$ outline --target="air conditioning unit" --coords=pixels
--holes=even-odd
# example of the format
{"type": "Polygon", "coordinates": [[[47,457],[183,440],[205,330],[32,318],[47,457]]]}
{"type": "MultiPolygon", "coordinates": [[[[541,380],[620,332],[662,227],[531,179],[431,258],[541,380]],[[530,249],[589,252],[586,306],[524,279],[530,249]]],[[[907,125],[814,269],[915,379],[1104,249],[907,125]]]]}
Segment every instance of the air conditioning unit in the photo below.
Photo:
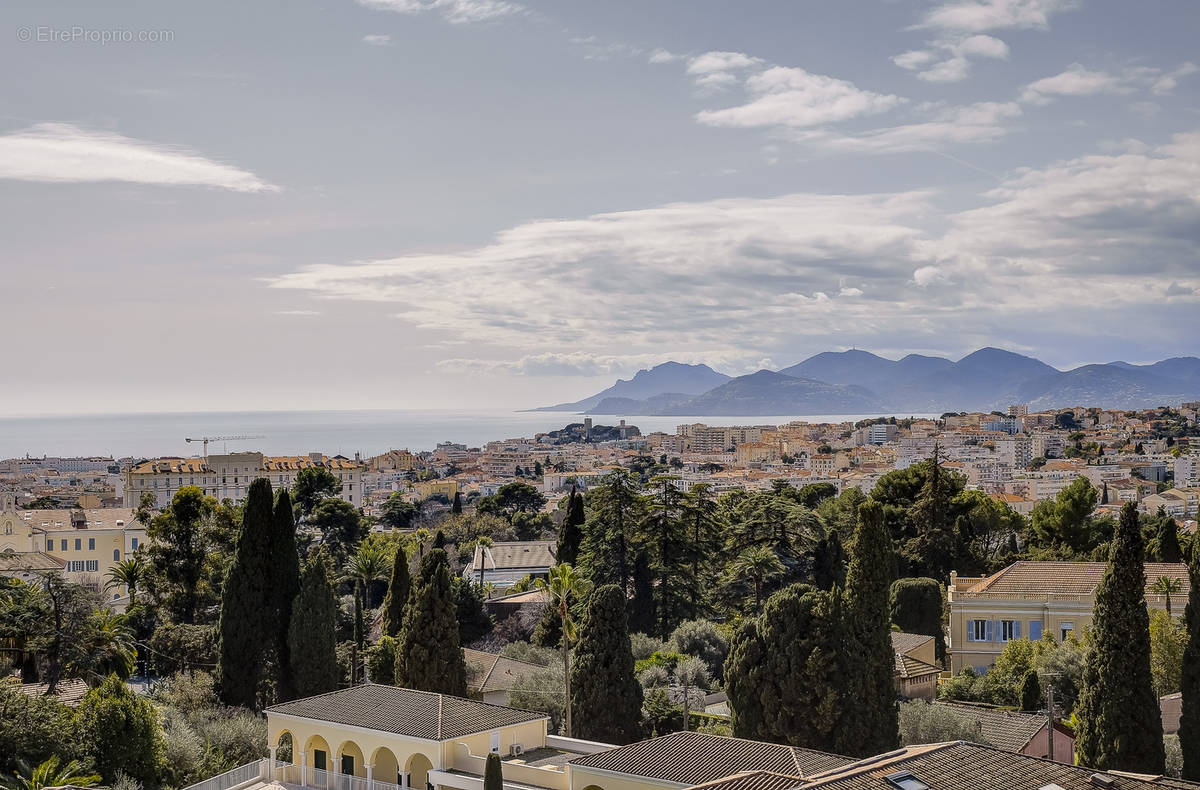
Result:
{"type": "Polygon", "coordinates": [[[510,745],[509,752],[511,756],[521,756],[524,752],[524,748],[522,744],[518,743],[514,743],[510,745]]]}

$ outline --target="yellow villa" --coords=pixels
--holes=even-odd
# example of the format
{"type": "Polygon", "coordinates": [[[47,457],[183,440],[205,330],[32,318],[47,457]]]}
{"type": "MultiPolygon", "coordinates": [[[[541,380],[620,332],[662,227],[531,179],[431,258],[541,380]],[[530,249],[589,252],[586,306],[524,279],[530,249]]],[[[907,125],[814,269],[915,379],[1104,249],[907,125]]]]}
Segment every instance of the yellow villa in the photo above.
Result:
{"type": "MultiPolygon", "coordinates": [[[[1102,562],[1049,562],[1021,561],[987,577],[960,577],[952,573],[948,593],[949,614],[948,645],[952,671],[956,674],[969,665],[980,672],[990,667],[1009,641],[1024,638],[1036,640],[1048,633],[1061,642],[1072,632],[1081,632],[1091,625],[1096,591],[1107,565],[1102,562]]],[[[1177,616],[1183,614],[1190,588],[1186,566],[1181,563],[1145,563],[1146,601],[1150,608],[1165,609],[1168,602],[1151,587],[1160,576],[1179,581],[1179,591],[1171,597],[1171,610],[1177,616]]]]}
{"type": "Polygon", "coordinates": [[[763,771],[793,787],[810,775],[849,763],[849,758],[782,745],[693,732],[680,732],[620,747],[548,734],[549,718],[542,714],[450,696],[381,685],[368,684],[277,705],[267,708],[269,757],[207,780],[186,790],[402,790],[482,790],[487,755],[500,754],[505,790],[678,790],[763,771]]]}

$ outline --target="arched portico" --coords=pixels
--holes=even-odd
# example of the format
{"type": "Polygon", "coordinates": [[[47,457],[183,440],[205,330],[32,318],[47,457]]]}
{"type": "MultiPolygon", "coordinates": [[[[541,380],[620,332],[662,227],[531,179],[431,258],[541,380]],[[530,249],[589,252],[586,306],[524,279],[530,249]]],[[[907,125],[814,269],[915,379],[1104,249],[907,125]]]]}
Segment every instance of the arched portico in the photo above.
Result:
{"type": "Polygon", "coordinates": [[[428,773],[433,767],[431,762],[424,754],[417,752],[410,756],[406,764],[405,771],[407,778],[406,785],[417,790],[425,790],[428,784],[428,773]]]}
{"type": "Polygon", "coordinates": [[[397,785],[403,784],[400,769],[399,761],[394,752],[386,746],[379,746],[370,757],[374,781],[397,785]]]}
{"type": "Polygon", "coordinates": [[[367,778],[366,763],[363,753],[358,744],[351,740],[346,740],[338,747],[337,756],[337,763],[332,770],[343,775],[351,775],[363,778],[367,778]]]}

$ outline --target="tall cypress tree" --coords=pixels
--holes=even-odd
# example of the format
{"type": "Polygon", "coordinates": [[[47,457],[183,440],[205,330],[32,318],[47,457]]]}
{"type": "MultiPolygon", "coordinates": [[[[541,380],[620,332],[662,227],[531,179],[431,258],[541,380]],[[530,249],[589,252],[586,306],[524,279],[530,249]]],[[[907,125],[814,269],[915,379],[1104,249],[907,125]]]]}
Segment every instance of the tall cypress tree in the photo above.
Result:
{"type": "Polygon", "coordinates": [[[396,670],[397,684],[412,689],[463,696],[466,691],[466,671],[464,654],[460,645],[455,600],[451,583],[446,552],[440,549],[432,549],[422,559],[418,575],[405,610],[403,624],[400,634],[396,670]]]}
{"type": "Polygon", "coordinates": [[[1188,634],[1188,639],[1183,658],[1181,680],[1182,710],[1178,734],[1183,758],[1182,778],[1194,781],[1200,780],[1200,550],[1193,541],[1188,560],[1188,569],[1190,584],[1189,598],[1184,618],[1188,634]]]}
{"type": "Polygon", "coordinates": [[[814,548],[813,557],[813,580],[816,586],[827,591],[845,585],[845,554],[838,531],[831,527],[825,535],[819,540],[814,548]]]}
{"type": "Polygon", "coordinates": [[[383,604],[382,629],[385,636],[396,637],[402,629],[404,612],[411,592],[411,579],[409,572],[407,555],[403,546],[398,546],[392,564],[392,575],[383,604]]]}
{"type": "Polygon", "coordinates": [[[457,515],[462,513],[463,511],[461,492],[456,490],[453,499],[451,509],[452,514],[457,515]]]}
{"type": "Polygon", "coordinates": [[[298,553],[293,509],[289,492],[285,488],[280,490],[276,499],[272,523],[273,531],[271,537],[272,576],[269,588],[273,598],[272,605],[275,618],[276,641],[275,645],[277,669],[277,697],[280,702],[296,697],[291,673],[288,637],[293,603],[299,592],[301,573],[298,553]]]}
{"type": "Polygon", "coordinates": [[[503,790],[502,763],[500,755],[490,751],[486,759],[483,783],[483,790],[503,790]]]}
{"type": "Polygon", "coordinates": [[[560,563],[576,564],[583,538],[583,526],[585,519],[583,497],[578,493],[573,485],[569,497],[566,515],[560,529],[556,550],[555,560],[560,563]]]}
{"type": "Polygon", "coordinates": [[[225,582],[219,625],[219,645],[218,674],[221,700],[231,706],[254,707],[262,674],[265,649],[274,639],[276,632],[272,592],[270,588],[272,557],[271,536],[275,532],[272,490],[268,480],[260,478],[251,482],[243,512],[243,522],[236,549],[235,558],[225,582]]]}
{"type": "Polygon", "coordinates": [[[840,628],[835,600],[829,593],[804,584],[793,584],[770,596],[760,617],[745,622],[734,638],[725,667],[726,688],[734,721],[734,732],[737,736],[829,751],[839,746],[837,731],[841,700],[839,656],[840,628]]]}
{"type": "Polygon", "coordinates": [[[1124,505],[1112,543],[1108,566],[1097,590],[1092,627],[1092,646],[1084,673],[1076,711],[1080,724],[1076,733],[1075,748],[1077,763],[1091,768],[1162,774],[1165,762],[1161,715],[1153,687],[1150,663],[1149,618],[1145,599],[1144,546],[1135,502],[1124,505]]]}
{"type": "Polygon", "coordinates": [[[898,738],[898,711],[894,686],[894,654],[890,634],[890,581],[892,562],[892,541],[885,524],[883,508],[877,501],[869,500],[861,505],[847,572],[844,610],[845,633],[842,676],[845,684],[842,706],[843,719],[838,728],[841,754],[864,756],[885,752],[896,747],[898,738]]]}
{"type": "Polygon", "coordinates": [[[289,651],[292,658],[292,674],[296,693],[300,698],[336,690],[341,675],[336,652],[336,604],[333,591],[328,581],[325,563],[319,556],[309,561],[302,576],[300,591],[293,604],[289,628],[289,651]]]}
{"type": "Polygon", "coordinates": [[[589,602],[571,670],[571,700],[575,725],[573,737],[618,744],[630,743],[640,738],[640,724],[643,693],[635,675],[625,607],[625,595],[617,585],[605,585],[595,590],[589,602]]]}

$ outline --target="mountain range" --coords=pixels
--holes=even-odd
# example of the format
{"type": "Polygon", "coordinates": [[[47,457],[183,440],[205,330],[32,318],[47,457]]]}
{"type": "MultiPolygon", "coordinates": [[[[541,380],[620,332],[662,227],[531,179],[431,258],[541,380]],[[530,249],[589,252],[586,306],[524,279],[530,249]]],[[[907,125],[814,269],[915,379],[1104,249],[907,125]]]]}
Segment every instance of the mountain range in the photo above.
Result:
{"type": "Polygon", "coordinates": [[[864,351],[823,352],[778,371],[763,370],[733,378],[702,364],[662,363],[582,400],[536,409],[612,415],[693,415],[734,416],[897,413],[938,413],[948,411],[992,411],[1014,403],[1026,403],[1031,411],[1085,405],[1124,409],[1147,408],[1200,399],[1200,357],[1177,357],[1142,366],[1120,361],[1087,365],[1064,371],[1027,356],[991,347],[978,350],[958,360],[912,354],[895,361],[864,351]]]}

